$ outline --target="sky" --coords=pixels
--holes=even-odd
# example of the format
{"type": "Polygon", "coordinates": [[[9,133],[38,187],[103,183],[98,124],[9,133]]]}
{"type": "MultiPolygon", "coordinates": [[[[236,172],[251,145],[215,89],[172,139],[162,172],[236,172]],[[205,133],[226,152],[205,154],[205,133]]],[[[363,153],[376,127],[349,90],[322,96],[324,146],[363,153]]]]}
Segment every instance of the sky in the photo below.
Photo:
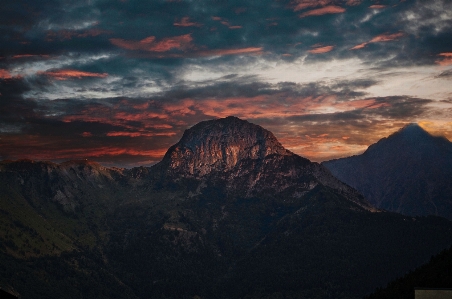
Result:
{"type": "Polygon", "coordinates": [[[89,159],[107,166],[127,167],[148,166],[160,161],[168,148],[179,140],[186,129],[201,121],[234,115],[270,130],[287,149],[316,162],[362,153],[369,145],[415,121],[432,134],[445,136],[452,141],[452,0],[381,0],[261,0],[257,1],[179,0],[2,0],[0,11],[0,160],[26,159],[60,161],[76,159],[89,159]]]}

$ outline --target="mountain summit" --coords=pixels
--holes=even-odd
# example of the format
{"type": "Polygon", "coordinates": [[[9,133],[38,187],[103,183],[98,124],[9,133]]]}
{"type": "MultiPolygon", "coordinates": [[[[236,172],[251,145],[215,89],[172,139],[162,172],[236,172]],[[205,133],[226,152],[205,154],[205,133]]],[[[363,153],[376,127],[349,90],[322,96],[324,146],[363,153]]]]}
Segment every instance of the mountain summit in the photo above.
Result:
{"type": "Polygon", "coordinates": [[[329,161],[323,163],[336,177],[360,191],[376,207],[408,215],[437,215],[452,219],[452,143],[445,138],[432,136],[417,124],[409,124],[398,131],[372,145],[361,155],[329,161]]]}
{"type": "Polygon", "coordinates": [[[171,169],[200,177],[215,171],[230,171],[242,161],[246,159],[262,159],[273,154],[288,156],[293,154],[282,146],[271,132],[259,126],[232,116],[221,119],[206,121],[200,123],[185,131],[180,141],[169,149],[164,157],[163,162],[168,164],[171,169]]]}

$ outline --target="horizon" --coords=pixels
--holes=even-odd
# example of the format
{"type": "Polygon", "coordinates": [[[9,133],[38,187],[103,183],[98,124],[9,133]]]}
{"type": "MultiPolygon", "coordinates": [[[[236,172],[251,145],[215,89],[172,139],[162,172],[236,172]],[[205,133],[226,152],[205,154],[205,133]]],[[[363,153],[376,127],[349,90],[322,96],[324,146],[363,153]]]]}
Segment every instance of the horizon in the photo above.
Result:
{"type": "Polygon", "coordinates": [[[359,0],[267,0],[249,3],[234,0],[225,2],[170,0],[130,0],[30,1],[6,0],[0,11],[1,32],[0,41],[0,160],[22,159],[60,161],[86,158],[104,165],[121,167],[150,166],[160,161],[168,148],[179,140],[185,130],[203,120],[220,118],[233,115],[263,127],[273,133],[285,148],[312,161],[318,162],[362,153],[372,144],[410,123],[417,123],[431,134],[452,140],[452,5],[451,1],[359,0]]]}
{"type": "MultiPolygon", "coordinates": [[[[112,164],[105,163],[91,159],[86,158],[68,159],[41,160],[30,159],[28,158],[10,159],[6,159],[0,160],[0,162],[18,162],[22,161],[41,162],[48,162],[58,164],[58,165],[70,162],[82,162],[84,161],[97,163],[104,167],[111,168],[131,169],[137,167],[150,167],[162,161],[164,155],[162,155],[161,159],[151,164],[145,165],[121,165],[113,162],[112,164]]],[[[425,128],[421,125],[417,123],[408,123],[402,127],[398,128],[393,132],[382,138],[385,138],[406,128],[414,125],[419,127],[430,135],[434,137],[442,137],[446,138],[450,142],[452,141],[443,135],[435,135],[431,133],[425,128]]],[[[307,158],[312,162],[320,163],[340,158],[350,157],[354,155],[359,155],[366,151],[371,144],[360,152],[347,156],[318,161],[313,160],[308,157],[302,155],[298,153],[293,152],[302,157],[307,158]]],[[[284,148],[294,152],[286,147],[280,142],[284,148]]],[[[210,119],[213,120],[219,120],[217,119],[210,119]]],[[[275,136],[278,141],[280,140],[275,136]]],[[[203,121],[209,121],[208,119],[203,121]]],[[[166,153],[169,148],[164,153],[166,153]]],[[[182,132],[181,138],[183,134],[182,132]]]]}

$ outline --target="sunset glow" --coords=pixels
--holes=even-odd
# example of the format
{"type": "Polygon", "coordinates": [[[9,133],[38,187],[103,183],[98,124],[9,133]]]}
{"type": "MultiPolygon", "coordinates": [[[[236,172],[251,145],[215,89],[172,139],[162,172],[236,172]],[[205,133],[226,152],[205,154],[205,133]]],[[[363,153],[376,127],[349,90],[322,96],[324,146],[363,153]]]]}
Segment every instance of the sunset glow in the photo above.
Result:
{"type": "Polygon", "coordinates": [[[67,69],[69,70],[58,70],[52,71],[38,72],[39,75],[42,75],[51,77],[57,80],[66,80],[72,78],[76,78],[80,79],[86,77],[93,77],[104,78],[108,76],[108,74],[106,73],[96,73],[73,70],[67,69]]]}

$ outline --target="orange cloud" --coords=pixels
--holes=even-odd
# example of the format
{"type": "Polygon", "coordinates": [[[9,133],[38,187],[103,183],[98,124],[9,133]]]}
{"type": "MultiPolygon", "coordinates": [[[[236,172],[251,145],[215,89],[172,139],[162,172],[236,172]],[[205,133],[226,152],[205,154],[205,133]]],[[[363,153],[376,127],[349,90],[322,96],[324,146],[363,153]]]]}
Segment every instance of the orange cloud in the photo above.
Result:
{"type": "Polygon", "coordinates": [[[83,132],[81,135],[84,137],[91,137],[94,135],[90,132],[83,132]]]}
{"type": "Polygon", "coordinates": [[[332,5],[328,6],[327,6],[320,8],[307,11],[299,15],[301,16],[298,17],[303,18],[309,16],[318,16],[328,14],[333,14],[342,13],[346,11],[347,10],[343,8],[338,6],[332,5]]]}
{"type": "Polygon", "coordinates": [[[371,9],[382,9],[386,8],[386,5],[372,5],[368,7],[371,9]]]}
{"type": "Polygon", "coordinates": [[[163,132],[159,133],[139,132],[128,132],[120,131],[116,131],[114,132],[108,132],[106,135],[110,137],[116,137],[120,136],[121,137],[125,136],[130,137],[145,137],[164,136],[173,136],[177,134],[174,132],[163,132]]]}
{"type": "Polygon", "coordinates": [[[382,42],[390,41],[398,39],[406,35],[404,34],[406,33],[400,32],[399,33],[389,34],[382,34],[375,37],[371,40],[370,39],[369,43],[382,42]]]}
{"type": "MultiPolygon", "coordinates": [[[[192,102],[183,101],[177,106],[173,104],[157,105],[149,103],[138,104],[124,100],[112,106],[100,106],[96,105],[86,107],[82,110],[70,115],[64,117],[62,121],[67,123],[77,121],[99,123],[108,124],[114,126],[122,127],[123,131],[108,132],[107,136],[123,136],[136,137],[143,136],[147,137],[158,136],[173,136],[174,134],[172,125],[168,123],[174,116],[178,117],[190,114],[194,114],[194,112],[190,107],[192,102]],[[134,123],[140,122],[140,128],[139,131],[134,123]],[[151,105],[153,110],[148,110],[151,105]]],[[[91,137],[84,133],[83,137],[91,137]]]]}
{"type": "Polygon", "coordinates": [[[167,115],[172,115],[175,113],[178,115],[185,115],[194,114],[199,111],[206,115],[214,117],[225,117],[231,115],[246,119],[283,117],[298,116],[310,114],[344,112],[359,109],[376,109],[382,107],[390,106],[390,104],[383,102],[378,102],[374,99],[366,99],[350,101],[338,101],[335,95],[323,95],[316,97],[307,97],[303,98],[295,97],[289,97],[284,94],[279,94],[270,96],[238,97],[219,99],[219,98],[198,100],[185,99],[184,101],[162,106],[167,115]],[[284,98],[282,101],[274,101],[275,97],[279,99],[284,98]]]}
{"type": "Polygon", "coordinates": [[[386,107],[390,106],[390,104],[385,102],[381,103],[377,103],[375,99],[363,99],[361,100],[348,101],[340,103],[339,103],[335,105],[335,108],[345,111],[353,109],[361,109],[365,108],[370,109],[374,109],[382,107],[386,107]]]}
{"type": "Polygon", "coordinates": [[[322,47],[318,47],[308,51],[309,53],[314,54],[326,53],[332,51],[334,48],[334,46],[324,46],[322,47]]]}
{"type": "Polygon", "coordinates": [[[308,8],[316,7],[321,6],[325,6],[332,3],[332,0],[298,0],[295,5],[293,9],[296,11],[302,10],[308,8]]]}
{"type": "Polygon", "coordinates": [[[11,79],[12,77],[10,73],[8,73],[10,72],[4,69],[0,69],[0,79],[11,79]]]}
{"type": "Polygon", "coordinates": [[[346,5],[352,6],[356,6],[360,4],[361,4],[362,0],[348,0],[346,3],[346,5]]]}
{"type": "Polygon", "coordinates": [[[354,50],[361,49],[365,47],[369,44],[371,43],[384,42],[396,40],[400,38],[405,36],[405,33],[403,32],[397,32],[399,33],[389,34],[381,34],[377,36],[376,36],[369,41],[355,46],[351,48],[350,49],[350,50],[354,50]]]}
{"type": "Polygon", "coordinates": [[[193,39],[189,33],[185,35],[177,36],[165,38],[157,42],[155,36],[150,36],[139,41],[134,41],[115,38],[110,39],[110,42],[118,47],[130,50],[139,50],[153,52],[166,52],[170,50],[175,49],[183,50],[191,47],[191,43],[193,39]]]}
{"type": "Polygon", "coordinates": [[[355,46],[349,49],[351,50],[355,50],[364,48],[368,43],[369,42],[366,42],[355,46]]]}
{"type": "Polygon", "coordinates": [[[69,69],[61,69],[63,70],[48,71],[42,72],[38,72],[38,75],[43,75],[51,77],[57,80],[64,80],[76,78],[79,79],[86,77],[91,77],[104,78],[108,76],[108,74],[106,73],[97,73],[87,72],[69,69]]]}
{"type": "Polygon", "coordinates": [[[12,56],[13,59],[17,59],[26,58],[37,57],[48,58],[51,56],[47,55],[42,55],[26,54],[19,54],[21,55],[16,55],[12,56]]]}
{"type": "Polygon", "coordinates": [[[197,27],[201,27],[202,25],[202,24],[190,21],[190,18],[188,17],[183,17],[180,21],[176,21],[173,25],[175,26],[182,27],[193,27],[191,26],[197,27]]]}
{"type": "MultiPolygon", "coordinates": [[[[192,50],[196,47],[191,43],[193,39],[189,33],[185,35],[167,38],[157,41],[153,35],[139,41],[133,41],[115,38],[110,40],[111,43],[121,48],[132,50],[139,50],[151,52],[152,58],[156,55],[161,58],[170,57],[188,57],[211,56],[237,55],[246,54],[261,54],[263,49],[262,47],[253,47],[233,49],[192,50]],[[165,53],[173,49],[186,50],[190,49],[193,51],[186,53],[165,53]]],[[[232,26],[233,28],[239,28],[239,26],[232,26]]],[[[220,17],[211,17],[215,19],[220,17]]]]}
{"type": "Polygon", "coordinates": [[[251,54],[261,54],[263,49],[262,47],[247,47],[249,48],[229,49],[223,49],[209,50],[197,52],[198,56],[219,56],[230,55],[251,54]]]}
{"type": "Polygon", "coordinates": [[[213,20],[218,21],[222,24],[226,26],[230,29],[239,29],[243,27],[239,25],[231,25],[227,20],[227,19],[215,16],[211,17],[212,19],[213,20]]]}
{"type": "Polygon", "coordinates": [[[437,55],[440,56],[445,57],[441,60],[434,61],[438,64],[442,66],[445,66],[452,65],[452,52],[444,52],[446,53],[441,53],[437,55]]]}
{"type": "Polygon", "coordinates": [[[366,145],[361,145],[349,143],[348,140],[340,136],[340,132],[333,134],[339,136],[331,136],[331,134],[311,135],[313,136],[305,135],[299,135],[297,131],[301,128],[295,127],[285,135],[282,134],[275,130],[274,133],[283,146],[295,153],[314,161],[318,162],[331,159],[362,153],[367,147],[366,145]]]}

